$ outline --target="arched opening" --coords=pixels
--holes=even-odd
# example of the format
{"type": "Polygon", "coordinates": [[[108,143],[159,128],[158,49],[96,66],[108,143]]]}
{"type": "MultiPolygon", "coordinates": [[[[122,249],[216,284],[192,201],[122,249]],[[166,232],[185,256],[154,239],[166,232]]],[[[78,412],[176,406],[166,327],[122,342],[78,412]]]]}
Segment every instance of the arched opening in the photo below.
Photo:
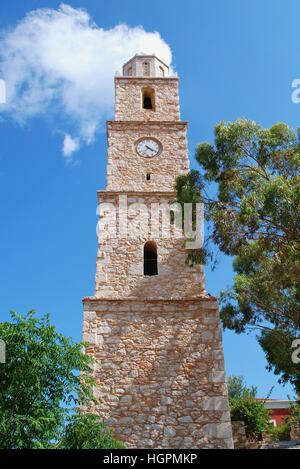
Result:
{"type": "Polygon", "coordinates": [[[154,89],[148,87],[142,89],[142,108],[144,109],[151,110],[155,110],[155,94],[154,89]]]}
{"type": "Polygon", "coordinates": [[[144,248],[144,275],[147,276],[151,276],[156,275],[158,274],[157,255],[157,247],[154,241],[149,241],[145,243],[144,248]]]}

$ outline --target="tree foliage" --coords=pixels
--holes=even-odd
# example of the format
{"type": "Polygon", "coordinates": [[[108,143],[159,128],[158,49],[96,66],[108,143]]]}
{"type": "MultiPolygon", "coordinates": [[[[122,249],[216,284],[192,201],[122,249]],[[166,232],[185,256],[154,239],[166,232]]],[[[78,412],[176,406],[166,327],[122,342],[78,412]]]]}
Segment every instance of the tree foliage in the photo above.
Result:
{"type": "Polygon", "coordinates": [[[231,418],[232,421],[243,421],[244,423],[247,437],[254,440],[261,440],[262,436],[262,433],[271,429],[269,412],[265,407],[262,401],[256,400],[257,388],[253,386],[250,387],[246,386],[244,378],[241,376],[234,376],[234,375],[227,378],[228,393],[229,399],[231,418]]]}
{"type": "Polygon", "coordinates": [[[250,388],[246,386],[244,379],[242,376],[236,376],[232,375],[234,376],[228,376],[227,381],[228,392],[229,400],[238,399],[248,397],[255,397],[257,393],[257,388],[252,386],[250,388]]]}
{"type": "Polygon", "coordinates": [[[59,448],[66,449],[123,449],[127,447],[122,442],[115,439],[112,434],[112,431],[105,426],[97,414],[83,414],[78,412],[71,416],[65,429],[64,434],[59,444],[59,448]]]}
{"type": "Polygon", "coordinates": [[[245,425],[245,431],[247,436],[251,439],[258,440],[262,440],[262,433],[268,431],[271,427],[269,411],[265,408],[263,403],[254,399],[254,398],[250,396],[241,397],[230,400],[231,421],[243,421],[245,425]]]}
{"type": "Polygon", "coordinates": [[[6,343],[6,363],[0,365],[0,448],[50,448],[57,447],[60,441],[71,441],[69,436],[72,428],[73,443],[76,441],[75,434],[78,429],[78,441],[83,438],[84,430],[87,430],[88,441],[92,441],[91,436],[94,431],[94,441],[107,442],[110,437],[108,433],[102,436],[103,425],[97,429],[96,418],[89,430],[87,423],[91,421],[90,417],[72,417],[75,410],[81,404],[92,403],[92,382],[91,373],[92,359],[83,353],[83,343],[77,343],[57,332],[54,326],[50,324],[49,315],[39,319],[32,310],[24,317],[12,311],[12,322],[0,322],[0,338],[6,343]]]}
{"type": "MultiPolygon", "coordinates": [[[[235,256],[233,265],[235,276],[232,288],[221,295],[223,325],[240,333],[252,326],[263,331],[259,341],[267,356],[271,368],[281,375],[282,381],[290,380],[298,392],[300,388],[299,367],[291,366],[291,341],[299,335],[300,323],[300,131],[296,132],[283,123],[279,123],[266,130],[254,122],[242,118],[232,123],[221,122],[215,128],[215,144],[203,143],[197,146],[196,158],[201,166],[203,174],[193,172],[192,180],[187,176],[180,176],[181,193],[176,186],[179,201],[183,200],[182,195],[192,194],[193,200],[200,188],[200,200],[205,203],[205,214],[211,228],[209,239],[215,243],[224,254],[235,256]],[[271,349],[279,337],[283,338],[282,345],[285,349],[283,360],[279,350],[276,354],[271,349]]],[[[195,263],[200,260],[195,253],[195,263]]]]}
{"type": "Polygon", "coordinates": [[[277,327],[271,330],[263,330],[258,339],[259,342],[265,352],[268,363],[268,370],[273,371],[276,375],[280,375],[280,382],[290,382],[298,394],[300,389],[300,377],[299,364],[292,363],[291,354],[291,345],[295,336],[295,332],[277,327]]]}

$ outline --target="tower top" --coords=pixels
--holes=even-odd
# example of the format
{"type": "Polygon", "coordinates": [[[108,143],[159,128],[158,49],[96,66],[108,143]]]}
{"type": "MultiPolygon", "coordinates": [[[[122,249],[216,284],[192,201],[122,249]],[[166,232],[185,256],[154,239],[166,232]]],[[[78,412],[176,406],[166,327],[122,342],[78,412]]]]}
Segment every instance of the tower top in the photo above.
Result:
{"type": "Polygon", "coordinates": [[[153,55],[136,54],[135,56],[123,65],[123,76],[142,77],[168,77],[169,73],[169,67],[160,59],[153,54],[153,55]]]}

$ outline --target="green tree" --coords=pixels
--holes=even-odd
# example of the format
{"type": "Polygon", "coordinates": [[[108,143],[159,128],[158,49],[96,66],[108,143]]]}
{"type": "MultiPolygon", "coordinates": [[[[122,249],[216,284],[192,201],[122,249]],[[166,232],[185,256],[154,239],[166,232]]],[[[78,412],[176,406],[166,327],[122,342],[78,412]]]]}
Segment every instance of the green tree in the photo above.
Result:
{"type": "Polygon", "coordinates": [[[257,388],[252,386],[250,388],[245,385],[245,381],[243,377],[241,376],[228,376],[227,381],[228,392],[229,400],[234,399],[236,399],[246,397],[255,397],[257,393],[257,388]]]}
{"type": "Polygon", "coordinates": [[[261,330],[259,341],[266,354],[270,368],[280,375],[281,381],[290,381],[298,393],[300,389],[300,378],[299,367],[291,362],[292,351],[291,346],[292,340],[299,336],[300,324],[300,131],[295,132],[283,123],[279,123],[268,129],[263,128],[254,122],[242,118],[232,123],[222,122],[215,127],[215,144],[203,143],[197,146],[196,157],[202,169],[202,173],[193,171],[193,177],[186,175],[180,176],[175,183],[179,201],[185,201],[181,194],[190,195],[190,201],[195,200],[200,188],[200,200],[205,203],[205,214],[210,231],[204,249],[190,253],[187,260],[190,263],[207,261],[212,251],[207,246],[210,241],[216,244],[223,253],[234,256],[233,266],[235,273],[233,286],[221,296],[221,310],[223,325],[240,333],[252,327],[261,330]],[[282,343],[274,349],[274,344],[282,343]]]}
{"type": "Polygon", "coordinates": [[[10,313],[13,321],[0,323],[0,338],[6,343],[6,362],[0,366],[0,448],[51,448],[59,446],[60,441],[71,441],[69,436],[72,428],[73,448],[76,441],[75,435],[78,430],[78,441],[83,438],[83,433],[86,429],[88,441],[92,441],[99,446],[102,442],[111,444],[111,436],[107,433],[103,433],[103,425],[97,427],[95,417],[91,429],[81,423],[90,421],[91,417],[78,416],[75,410],[81,404],[92,403],[92,389],[93,381],[90,374],[92,362],[91,358],[83,353],[83,343],[77,343],[57,332],[54,326],[50,324],[49,316],[38,319],[32,310],[27,315],[22,316],[14,312],[10,313]]]}

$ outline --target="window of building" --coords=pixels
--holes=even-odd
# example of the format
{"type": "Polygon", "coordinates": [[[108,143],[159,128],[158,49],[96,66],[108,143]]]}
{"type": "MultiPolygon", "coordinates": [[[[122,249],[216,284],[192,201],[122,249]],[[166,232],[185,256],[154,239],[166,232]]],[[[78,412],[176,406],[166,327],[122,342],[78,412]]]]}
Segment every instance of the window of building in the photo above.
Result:
{"type": "Polygon", "coordinates": [[[128,76],[132,76],[133,74],[133,70],[131,65],[128,69],[128,73],[127,71],[128,76]]]}
{"type": "Polygon", "coordinates": [[[160,72],[160,76],[164,77],[165,76],[165,72],[163,67],[161,65],[159,68],[160,72]]]}
{"type": "Polygon", "coordinates": [[[144,109],[151,110],[155,110],[155,94],[154,89],[147,87],[142,89],[142,108],[144,109]]]}
{"type": "Polygon", "coordinates": [[[158,274],[157,255],[157,248],[156,243],[152,241],[149,241],[145,243],[144,248],[144,275],[147,276],[151,276],[156,275],[158,274]]]}
{"type": "Polygon", "coordinates": [[[150,173],[147,173],[146,178],[147,181],[150,181],[151,177],[150,173]]]}
{"type": "Polygon", "coordinates": [[[149,76],[150,74],[150,66],[149,62],[143,62],[143,76],[149,76]]]}

